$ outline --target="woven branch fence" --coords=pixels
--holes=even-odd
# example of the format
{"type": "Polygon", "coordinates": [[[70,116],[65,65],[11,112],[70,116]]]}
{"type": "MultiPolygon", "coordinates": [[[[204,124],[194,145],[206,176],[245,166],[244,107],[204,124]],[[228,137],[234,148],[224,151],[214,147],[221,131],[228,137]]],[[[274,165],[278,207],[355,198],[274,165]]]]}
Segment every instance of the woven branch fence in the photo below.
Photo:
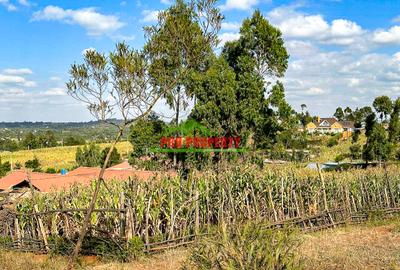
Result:
{"type": "MultiPolygon", "coordinates": [[[[302,175],[292,171],[282,172],[259,172],[250,167],[234,169],[214,174],[203,174],[185,180],[178,178],[167,178],[160,181],[146,182],[134,181],[109,183],[107,188],[102,188],[92,219],[88,235],[122,248],[133,239],[140,239],[143,243],[145,253],[152,253],[189,244],[205,234],[212,234],[220,224],[232,225],[250,220],[256,220],[277,228],[285,226],[296,226],[307,232],[329,228],[348,223],[362,222],[378,211],[383,218],[399,212],[400,200],[400,176],[396,167],[386,170],[378,168],[349,172],[302,175]]],[[[18,204],[16,213],[9,211],[0,211],[0,237],[11,239],[8,243],[9,247],[21,250],[40,252],[49,252],[53,249],[51,237],[62,237],[74,244],[82,224],[93,187],[76,186],[64,193],[35,194],[35,198],[26,198],[18,204]]]]}

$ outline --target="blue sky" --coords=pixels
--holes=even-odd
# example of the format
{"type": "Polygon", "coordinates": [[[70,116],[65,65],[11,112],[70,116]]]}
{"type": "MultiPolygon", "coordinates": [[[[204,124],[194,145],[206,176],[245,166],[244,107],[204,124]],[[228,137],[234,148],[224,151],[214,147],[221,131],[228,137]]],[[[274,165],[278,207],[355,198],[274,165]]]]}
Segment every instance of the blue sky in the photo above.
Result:
{"type": "MultiPolygon", "coordinates": [[[[400,92],[400,1],[358,1],[334,0],[310,1],[244,0],[221,0],[219,4],[225,17],[220,34],[221,43],[237,38],[241,21],[252,14],[255,9],[260,9],[272,24],[280,28],[284,36],[286,46],[291,56],[288,70],[284,79],[288,101],[299,111],[301,103],[306,103],[311,113],[326,116],[331,116],[337,106],[349,106],[353,108],[371,104],[373,97],[384,94],[396,98],[400,92]]],[[[154,23],[157,12],[166,8],[172,3],[168,0],[140,1],[48,1],[23,0],[0,0],[0,121],[85,121],[91,119],[84,106],[67,95],[64,82],[68,79],[68,69],[71,63],[82,61],[82,51],[91,47],[102,52],[107,52],[113,49],[116,42],[124,40],[133,47],[140,49],[144,41],[142,27],[154,23]]],[[[156,109],[170,115],[170,113],[162,100],[156,109]]]]}

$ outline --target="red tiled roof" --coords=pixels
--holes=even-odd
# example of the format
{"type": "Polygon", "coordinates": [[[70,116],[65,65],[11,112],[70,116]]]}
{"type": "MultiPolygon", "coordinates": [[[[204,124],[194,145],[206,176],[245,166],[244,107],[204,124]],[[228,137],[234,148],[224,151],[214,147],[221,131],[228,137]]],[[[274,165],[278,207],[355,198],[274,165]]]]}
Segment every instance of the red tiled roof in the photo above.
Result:
{"type": "MultiPolygon", "coordinates": [[[[97,177],[101,169],[100,168],[80,167],[64,175],[41,173],[29,173],[32,185],[40,191],[44,192],[48,192],[52,190],[68,189],[72,184],[77,183],[85,185],[89,185],[91,181],[97,177]]],[[[135,177],[140,180],[147,181],[154,177],[160,177],[162,172],[133,170],[129,164],[124,162],[113,167],[106,169],[104,176],[105,181],[114,179],[123,181],[135,177]],[[126,165],[128,164],[130,168],[126,165]]],[[[0,190],[8,190],[28,179],[28,174],[20,169],[19,171],[15,171],[0,179],[0,190]]],[[[176,176],[176,173],[172,172],[166,172],[162,173],[171,176],[176,176]]]]}

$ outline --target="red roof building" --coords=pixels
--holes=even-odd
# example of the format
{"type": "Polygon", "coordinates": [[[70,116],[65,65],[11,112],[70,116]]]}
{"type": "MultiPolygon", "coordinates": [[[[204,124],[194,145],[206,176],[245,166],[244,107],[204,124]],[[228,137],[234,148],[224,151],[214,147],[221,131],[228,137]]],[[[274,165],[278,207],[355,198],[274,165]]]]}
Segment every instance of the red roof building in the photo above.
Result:
{"type": "MultiPolygon", "coordinates": [[[[0,191],[8,191],[16,189],[30,187],[29,180],[30,180],[32,187],[41,192],[48,192],[54,190],[58,190],[67,189],[74,184],[78,184],[89,185],[92,180],[96,179],[101,169],[102,168],[80,167],[64,175],[29,172],[21,170],[15,171],[0,179],[0,191]]],[[[124,181],[129,179],[136,178],[140,180],[147,181],[151,179],[160,177],[162,174],[170,176],[176,176],[177,173],[134,170],[127,161],[106,169],[104,175],[104,179],[108,181],[111,180],[119,180],[124,181]]]]}

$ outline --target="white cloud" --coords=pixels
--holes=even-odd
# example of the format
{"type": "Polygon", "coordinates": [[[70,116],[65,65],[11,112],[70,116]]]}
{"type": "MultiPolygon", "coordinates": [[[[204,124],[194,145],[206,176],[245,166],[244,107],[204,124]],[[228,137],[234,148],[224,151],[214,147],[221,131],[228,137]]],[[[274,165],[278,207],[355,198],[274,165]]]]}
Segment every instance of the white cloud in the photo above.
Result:
{"type": "Polygon", "coordinates": [[[288,40],[288,41],[284,43],[291,57],[298,57],[311,56],[318,52],[320,50],[310,42],[309,41],[293,40],[288,40]]]}
{"type": "Polygon", "coordinates": [[[337,37],[352,37],[355,35],[360,35],[364,32],[360,26],[354,22],[348,20],[342,19],[337,19],[332,21],[331,30],[331,32],[332,36],[337,37]]]}
{"type": "Polygon", "coordinates": [[[393,55],[395,60],[399,62],[400,62],[400,52],[398,52],[393,55]]]}
{"type": "Polygon", "coordinates": [[[32,87],[36,86],[36,83],[33,81],[28,80],[21,76],[12,75],[0,74],[0,84],[17,85],[28,87],[32,87]]]}
{"type": "Polygon", "coordinates": [[[15,69],[7,68],[9,69],[5,69],[2,71],[4,74],[13,75],[28,75],[33,74],[32,70],[28,68],[23,68],[15,69]]]}
{"type": "Polygon", "coordinates": [[[349,86],[351,87],[356,86],[360,84],[360,80],[357,78],[349,78],[349,81],[348,86],[349,86]]]}
{"type": "Polygon", "coordinates": [[[222,33],[219,37],[220,42],[219,46],[223,46],[226,42],[237,40],[240,38],[240,34],[239,33],[235,33],[227,32],[226,33],[222,33]]]}
{"type": "Polygon", "coordinates": [[[372,39],[374,42],[382,44],[400,44],[400,26],[393,26],[386,31],[384,30],[379,30],[375,31],[375,32],[372,39]]]}
{"type": "Polygon", "coordinates": [[[62,78],[58,76],[52,76],[48,79],[51,81],[55,81],[55,82],[63,80],[62,79],[62,78]]]}
{"type": "Polygon", "coordinates": [[[292,37],[316,37],[322,35],[329,30],[329,26],[327,23],[322,17],[321,15],[313,15],[309,16],[299,15],[299,16],[285,20],[280,23],[279,27],[283,33],[287,36],[292,37]]]}
{"type": "Polygon", "coordinates": [[[295,107],[299,107],[303,103],[307,104],[312,114],[318,114],[322,116],[331,116],[334,112],[336,107],[341,106],[349,106],[354,109],[354,108],[371,104],[374,98],[379,95],[387,95],[394,99],[400,95],[400,61],[397,60],[397,54],[389,55],[381,53],[371,53],[363,54],[358,51],[352,50],[327,51],[319,50],[315,50],[312,56],[299,56],[289,61],[289,67],[284,80],[287,97],[289,102],[295,107]],[[321,97],[310,99],[312,95],[320,95],[321,97]],[[354,100],[352,97],[358,97],[354,100]]]}
{"type": "Polygon", "coordinates": [[[233,31],[238,31],[240,29],[241,25],[240,23],[236,22],[222,22],[221,27],[222,30],[233,31]]]}
{"type": "Polygon", "coordinates": [[[318,14],[308,15],[297,11],[298,6],[282,6],[274,9],[267,14],[272,23],[278,26],[278,27],[286,38],[310,38],[326,44],[346,45],[355,44],[358,38],[366,32],[357,23],[343,19],[338,19],[334,20],[330,23],[324,19],[322,15],[318,14]]]}
{"type": "Polygon", "coordinates": [[[26,0],[18,0],[18,2],[19,4],[27,7],[31,6],[31,3],[26,0]]]}
{"type": "Polygon", "coordinates": [[[171,5],[172,3],[172,1],[168,0],[161,0],[160,2],[163,4],[167,5],[171,5]]]}
{"type": "Polygon", "coordinates": [[[70,24],[74,24],[79,25],[85,28],[88,34],[92,36],[98,36],[106,34],[110,34],[116,31],[121,28],[126,24],[120,21],[118,17],[113,15],[104,15],[98,12],[93,8],[85,8],[73,10],[74,9],[65,9],[55,6],[46,6],[43,10],[34,13],[32,19],[34,21],[39,21],[43,20],[48,21],[59,21],[70,24]]]}
{"type": "Polygon", "coordinates": [[[304,92],[307,95],[321,95],[326,93],[326,91],[320,88],[316,87],[312,87],[308,89],[304,92]]]}
{"type": "Polygon", "coordinates": [[[16,11],[17,9],[17,7],[8,0],[0,0],[0,5],[4,6],[8,11],[16,11]]]}
{"type": "Polygon", "coordinates": [[[143,10],[141,14],[142,14],[143,18],[139,21],[144,22],[156,22],[158,18],[158,15],[160,11],[156,10],[143,10]]]}
{"type": "Polygon", "coordinates": [[[45,96],[63,96],[67,95],[67,93],[65,89],[60,87],[53,87],[55,88],[50,88],[49,90],[41,92],[38,94],[45,96]]]}
{"type": "Polygon", "coordinates": [[[259,1],[257,0],[226,0],[226,3],[220,7],[224,10],[236,9],[241,10],[248,10],[259,3],[259,1]]]}

